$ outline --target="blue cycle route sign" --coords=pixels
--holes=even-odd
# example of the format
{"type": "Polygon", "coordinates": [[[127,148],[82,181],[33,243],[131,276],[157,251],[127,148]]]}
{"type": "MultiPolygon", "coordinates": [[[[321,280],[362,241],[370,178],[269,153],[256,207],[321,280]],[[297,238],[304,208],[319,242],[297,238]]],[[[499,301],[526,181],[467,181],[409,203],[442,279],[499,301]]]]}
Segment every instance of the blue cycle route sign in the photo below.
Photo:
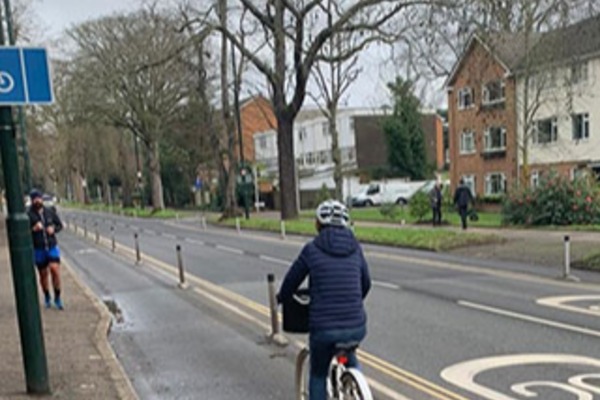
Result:
{"type": "Polygon", "coordinates": [[[42,48],[28,48],[0,47],[0,105],[8,105],[49,104],[53,102],[53,94],[50,73],[47,51],[42,48]]]}

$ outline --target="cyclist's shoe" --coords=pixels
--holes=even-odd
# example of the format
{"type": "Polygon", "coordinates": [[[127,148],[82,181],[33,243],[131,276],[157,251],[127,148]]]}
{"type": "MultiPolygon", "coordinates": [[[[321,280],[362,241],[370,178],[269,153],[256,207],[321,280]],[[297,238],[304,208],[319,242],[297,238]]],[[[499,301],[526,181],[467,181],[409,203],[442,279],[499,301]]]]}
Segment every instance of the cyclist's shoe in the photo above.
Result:
{"type": "Polygon", "coordinates": [[[56,308],[59,310],[64,310],[64,306],[61,299],[60,298],[56,298],[54,303],[55,303],[56,308]]]}
{"type": "Polygon", "coordinates": [[[45,295],[45,308],[47,309],[51,308],[51,300],[50,295],[45,295]]]}

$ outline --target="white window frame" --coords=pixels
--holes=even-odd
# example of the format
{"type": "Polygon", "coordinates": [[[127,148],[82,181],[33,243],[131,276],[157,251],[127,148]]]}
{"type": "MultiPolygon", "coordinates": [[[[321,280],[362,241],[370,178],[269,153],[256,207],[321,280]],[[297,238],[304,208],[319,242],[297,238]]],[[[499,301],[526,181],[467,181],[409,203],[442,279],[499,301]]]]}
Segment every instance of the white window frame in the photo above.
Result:
{"type": "Polygon", "coordinates": [[[467,87],[460,89],[458,92],[458,108],[459,110],[463,110],[471,108],[475,106],[474,92],[472,88],[468,87],[467,87]],[[468,93],[468,96],[469,95],[471,100],[470,104],[464,104],[463,98],[464,99],[468,93]]]}
{"type": "Polygon", "coordinates": [[[263,150],[267,149],[268,145],[268,141],[266,136],[262,136],[260,137],[259,138],[259,147],[262,151],[263,150]]]}
{"type": "Polygon", "coordinates": [[[314,154],[313,152],[309,152],[306,154],[305,161],[305,165],[310,166],[315,164],[315,159],[314,154]]]}
{"type": "Polygon", "coordinates": [[[329,127],[329,123],[328,122],[324,122],[323,124],[322,122],[322,133],[324,137],[328,137],[331,136],[329,127]]]}
{"type": "Polygon", "coordinates": [[[306,128],[302,127],[298,129],[299,135],[299,141],[302,142],[307,139],[307,132],[306,128]]]}
{"type": "Polygon", "coordinates": [[[572,84],[579,84],[587,82],[589,78],[589,64],[586,60],[582,62],[579,62],[572,65],[570,73],[571,81],[572,84]]]}
{"type": "Polygon", "coordinates": [[[465,185],[470,188],[473,197],[476,197],[476,176],[473,174],[469,174],[461,176],[461,178],[464,182],[465,185]]]}
{"type": "Polygon", "coordinates": [[[492,105],[504,103],[506,100],[506,85],[503,79],[495,80],[482,85],[482,104],[487,106],[492,105]],[[501,98],[491,100],[489,99],[490,93],[488,86],[497,83],[500,82],[501,98]]]}
{"type": "Polygon", "coordinates": [[[504,173],[498,172],[493,172],[485,175],[485,183],[484,192],[486,196],[495,196],[502,195],[506,193],[506,176],[504,173]],[[491,190],[491,185],[492,177],[495,176],[499,176],[501,177],[502,189],[500,193],[492,193],[491,190]]]}
{"type": "Polygon", "coordinates": [[[558,142],[558,117],[552,117],[538,120],[534,122],[535,126],[534,127],[533,143],[539,145],[549,145],[558,142]],[[551,126],[550,141],[546,142],[540,143],[539,138],[539,124],[551,120],[551,126]]]}
{"type": "Polygon", "coordinates": [[[492,126],[488,127],[484,133],[484,152],[489,153],[504,151],[506,151],[507,132],[505,127],[492,126]],[[491,141],[492,143],[491,136],[493,129],[499,129],[501,137],[500,140],[502,145],[499,147],[491,147],[491,141]]]}
{"type": "Polygon", "coordinates": [[[585,141],[589,140],[590,134],[590,117],[589,113],[580,113],[572,115],[572,141],[585,141]],[[583,130],[581,138],[575,138],[577,125],[576,118],[582,118],[582,124],[583,130]]]}
{"type": "Polygon", "coordinates": [[[471,130],[465,130],[461,133],[460,138],[460,145],[459,143],[460,150],[460,154],[463,155],[467,155],[476,153],[475,132],[471,130]],[[465,137],[467,137],[468,136],[472,137],[471,138],[472,148],[470,149],[466,149],[465,146],[465,137]]]}

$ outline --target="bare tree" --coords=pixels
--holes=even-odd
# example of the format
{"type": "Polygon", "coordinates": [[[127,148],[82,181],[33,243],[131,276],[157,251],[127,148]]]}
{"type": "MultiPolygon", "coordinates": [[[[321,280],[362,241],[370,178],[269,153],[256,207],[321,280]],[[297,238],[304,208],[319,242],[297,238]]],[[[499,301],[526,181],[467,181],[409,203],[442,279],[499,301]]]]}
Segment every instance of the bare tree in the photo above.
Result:
{"type": "MultiPolygon", "coordinates": [[[[339,106],[344,96],[361,74],[362,69],[358,64],[359,58],[358,54],[348,59],[344,59],[340,57],[355,45],[356,40],[355,35],[349,34],[337,33],[331,37],[322,49],[323,60],[315,63],[315,78],[318,94],[310,94],[328,121],[329,133],[331,140],[332,159],[334,164],[334,172],[335,194],[337,199],[342,200],[343,196],[343,167],[342,153],[340,148],[337,121],[339,106]]],[[[328,17],[327,26],[331,29],[333,25],[333,18],[337,4],[332,0],[327,0],[328,17]]]]}
{"type": "Polygon", "coordinates": [[[160,152],[161,138],[173,124],[188,98],[193,77],[181,59],[189,55],[191,41],[184,35],[176,30],[177,24],[174,18],[151,7],[126,15],[108,17],[82,24],[69,32],[78,49],[74,61],[78,66],[74,79],[87,88],[90,94],[81,105],[117,127],[128,129],[143,143],[147,150],[148,162],[152,185],[152,204],[155,209],[164,209],[164,199],[161,175],[160,152]]]}
{"type": "Polygon", "coordinates": [[[321,49],[336,34],[358,34],[360,39],[335,58],[340,61],[350,59],[359,53],[369,44],[383,39],[398,29],[393,23],[396,16],[410,8],[444,1],[424,0],[361,0],[337,4],[337,12],[332,15],[332,23],[330,27],[325,23],[331,14],[324,0],[278,0],[266,1],[240,0],[240,12],[244,19],[241,31],[213,20],[214,27],[224,33],[227,37],[266,79],[270,88],[274,110],[277,118],[279,171],[283,220],[298,217],[295,175],[295,161],[293,139],[294,121],[305,100],[308,80],[316,62],[324,59],[321,49]],[[243,43],[240,39],[246,26],[252,28],[260,27],[261,37],[256,37],[243,43]]]}

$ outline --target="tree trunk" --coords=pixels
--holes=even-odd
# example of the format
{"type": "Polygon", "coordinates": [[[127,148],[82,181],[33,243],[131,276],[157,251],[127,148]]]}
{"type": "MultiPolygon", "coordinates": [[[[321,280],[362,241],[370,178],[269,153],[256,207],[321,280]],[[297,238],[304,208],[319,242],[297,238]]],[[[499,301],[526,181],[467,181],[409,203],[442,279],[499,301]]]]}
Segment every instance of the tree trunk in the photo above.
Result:
{"type": "Polygon", "coordinates": [[[152,193],[152,205],[154,210],[165,210],[164,198],[161,174],[160,157],[159,144],[154,141],[149,143],[148,159],[149,157],[149,168],[151,177],[152,193]]]}
{"type": "Polygon", "coordinates": [[[82,183],[83,178],[78,168],[72,166],[71,173],[71,180],[73,191],[74,198],[77,203],[85,203],[85,198],[84,189],[82,183]]]}
{"type": "Polygon", "coordinates": [[[278,158],[280,175],[279,178],[281,202],[281,219],[286,220],[297,219],[299,215],[298,211],[295,163],[293,132],[293,119],[282,112],[277,112],[278,132],[278,158]]]}
{"type": "Polygon", "coordinates": [[[332,104],[329,111],[329,128],[332,141],[331,147],[332,151],[332,158],[334,165],[334,170],[335,196],[338,201],[344,202],[343,195],[343,175],[341,150],[339,144],[339,137],[337,127],[337,104],[332,104]]]}
{"type": "Polygon", "coordinates": [[[122,206],[128,208],[133,207],[133,185],[131,177],[130,158],[130,153],[129,149],[126,144],[125,135],[121,135],[119,141],[119,164],[121,172],[122,194],[122,206]]]}

